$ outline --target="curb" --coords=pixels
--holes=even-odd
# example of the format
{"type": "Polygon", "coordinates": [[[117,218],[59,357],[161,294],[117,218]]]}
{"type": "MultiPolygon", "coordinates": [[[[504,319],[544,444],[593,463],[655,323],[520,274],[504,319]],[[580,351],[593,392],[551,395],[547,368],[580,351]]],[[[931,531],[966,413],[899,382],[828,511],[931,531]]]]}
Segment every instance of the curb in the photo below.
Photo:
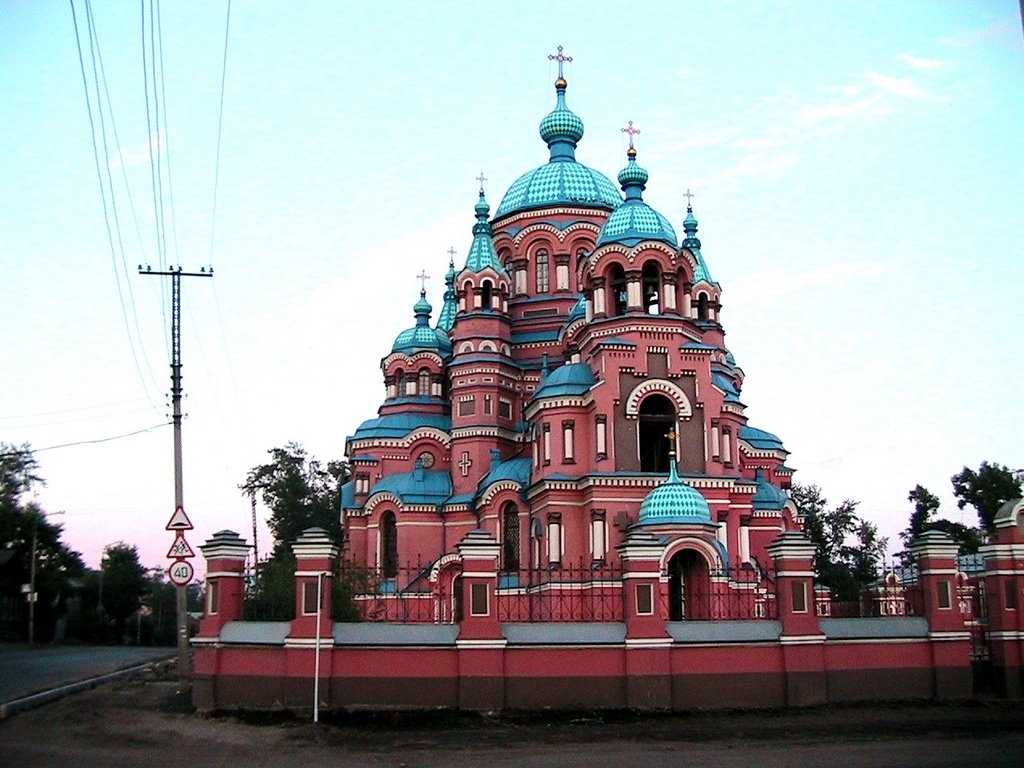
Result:
{"type": "Polygon", "coordinates": [[[148,662],[65,685],[6,702],[0,702],[0,721],[13,715],[97,686],[101,684],[139,673],[156,665],[173,661],[175,657],[169,657],[165,659],[155,659],[148,662]]]}

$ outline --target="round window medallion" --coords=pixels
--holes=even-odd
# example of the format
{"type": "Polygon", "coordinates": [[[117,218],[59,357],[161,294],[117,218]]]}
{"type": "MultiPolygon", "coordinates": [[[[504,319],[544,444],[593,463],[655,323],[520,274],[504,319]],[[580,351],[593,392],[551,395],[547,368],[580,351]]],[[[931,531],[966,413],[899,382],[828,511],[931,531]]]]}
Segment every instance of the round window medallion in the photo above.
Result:
{"type": "Polygon", "coordinates": [[[424,468],[430,468],[435,463],[435,458],[432,453],[424,451],[419,455],[417,460],[421,463],[424,468]]]}

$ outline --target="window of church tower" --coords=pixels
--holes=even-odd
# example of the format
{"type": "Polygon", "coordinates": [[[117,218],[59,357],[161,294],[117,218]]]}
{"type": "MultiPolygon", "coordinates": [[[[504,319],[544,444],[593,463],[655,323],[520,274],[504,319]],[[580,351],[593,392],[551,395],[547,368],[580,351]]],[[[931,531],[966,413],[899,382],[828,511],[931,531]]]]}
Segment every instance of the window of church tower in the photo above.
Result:
{"type": "Polygon", "coordinates": [[[546,423],[543,426],[543,434],[542,438],[543,450],[543,459],[545,464],[550,464],[551,458],[551,441],[550,424],[546,423]]]}
{"type": "Polygon", "coordinates": [[[709,300],[707,294],[701,293],[698,297],[698,319],[704,321],[709,320],[709,300]]]}
{"type": "Polygon", "coordinates": [[[607,542],[606,538],[607,532],[605,510],[593,510],[591,518],[591,549],[594,562],[604,562],[607,548],[607,542]]]}
{"type": "Polygon", "coordinates": [[[638,449],[641,471],[664,473],[669,470],[669,449],[675,447],[670,445],[670,433],[676,420],[675,408],[670,400],[663,395],[655,393],[647,396],[640,405],[638,420],[638,449]]]}
{"type": "Polygon", "coordinates": [[[609,316],[619,316],[625,314],[628,302],[627,297],[627,286],[625,273],[622,267],[616,264],[611,267],[608,278],[609,292],[608,301],[607,299],[609,316]]]}
{"type": "Polygon", "coordinates": [[[417,383],[415,375],[411,373],[403,376],[402,395],[408,397],[417,395],[417,383]]]}
{"type": "Polygon", "coordinates": [[[560,515],[550,515],[548,522],[547,530],[548,536],[548,557],[549,565],[557,565],[561,563],[563,547],[561,519],[560,515]]]}
{"type": "Polygon", "coordinates": [[[564,463],[574,463],[574,421],[570,420],[562,421],[563,433],[563,459],[564,463]]]}
{"type": "Polygon", "coordinates": [[[379,528],[381,573],[384,578],[395,578],[398,574],[398,549],[396,520],[393,512],[389,511],[382,515],[379,528]]]}
{"type": "Polygon", "coordinates": [[[511,401],[503,398],[499,398],[498,409],[498,414],[500,418],[511,419],[512,415],[512,406],[511,401]]]}
{"type": "Polygon", "coordinates": [[[502,516],[502,570],[506,572],[518,572],[520,568],[520,522],[518,510],[514,504],[510,503],[505,506],[502,516]]]}
{"type": "Polygon", "coordinates": [[[484,395],[483,402],[483,411],[485,415],[491,415],[493,410],[493,401],[491,395],[484,395]]]}
{"type": "Polygon", "coordinates": [[[424,368],[419,371],[418,392],[421,396],[430,396],[431,378],[430,373],[428,369],[424,368]]]}
{"type": "Polygon", "coordinates": [[[459,404],[459,416],[469,416],[475,414],[475,399],[471,396],[464,396],[460,398],[459,404]]]}
{"type": "Polygon", "coordinates": [[[542,249],[537,252],[536,259],[536,291],[539,293],[545,293],[549,291],[550,283],[549,271],[550,267],[548,251],[542,249]]]}
{"type": "Polygon", "coordinates": [[[599,415],[596,421],[596,449],[597,459],[602,459],[607,457],[607,417],[603,415],[599,415]]]}
{"type": "Polygon", "coordinates": [[[648,314],[656,315],[661,313],[660,302],[660,292],[661,278],[660,269],[657,263],[653,261],[649,261],[643,266],[642,275],[642,293],[644,310],[648,314]]]}
{"type": "Polygon", "coordinates": [[[491,310],[493,307],[493,286],[491,282],[487,280],[484,280],[481,286],[481,308],[484,310],[491,310]]]}

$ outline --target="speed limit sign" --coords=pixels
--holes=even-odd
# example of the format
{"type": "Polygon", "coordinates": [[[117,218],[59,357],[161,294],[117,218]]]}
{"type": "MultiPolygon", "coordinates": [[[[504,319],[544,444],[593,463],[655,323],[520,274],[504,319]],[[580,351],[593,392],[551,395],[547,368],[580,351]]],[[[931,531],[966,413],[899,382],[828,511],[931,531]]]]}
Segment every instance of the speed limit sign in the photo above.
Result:
{"type": "Polygon", "coordinates": [[[186,560],[178,560],[169,567],[168,572],[171,582],[178,586],[186,586],[192,579],[194,575],[194,569],[190,562],[186,560]]]}

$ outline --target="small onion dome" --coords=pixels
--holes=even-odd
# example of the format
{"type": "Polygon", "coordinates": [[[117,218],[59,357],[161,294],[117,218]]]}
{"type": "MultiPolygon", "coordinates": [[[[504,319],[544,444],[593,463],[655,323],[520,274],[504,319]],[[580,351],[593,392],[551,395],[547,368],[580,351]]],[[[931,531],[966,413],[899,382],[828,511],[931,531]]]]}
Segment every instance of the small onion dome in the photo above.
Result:
{"type": "Polygon", "coordinates": [[[632,247],[643,241],[653,240],[668,243],[675,249],[678,242],[674,229],[665,217],[643,202],[642,193],[648,179],[648,172],[636,163],[636,150],[631,147],[627,154],[628,159],[627,166],[620,171],[618,178],[625,196],[625,201],[609,218],[603,226],[597,241],[598,247],[611,243],[618,243],[632,247]]]}
{"type": "Polygon", "coordinates": [[[567,107],[565,96],[567,83],[562,77],[555,82],[556,92],[556,105],[553,111],[543,118],[539,126],[540,137],[548,144],[553,159],[557,153],[569,160],[573,159],[573,151],[584,134],[584,126],[582,120],[567,107]],[[563,144],[569,146],[558,146],[563,144]]]}
{"type": "Polygon", "coordinates": [[[649,493],[641,505],[637,525],[653,525],[671,523],[707,524],[712,523],[709,505],[702,494],[681,481],[678,475],[675,460],[671,460],[668,479],[649,493]]]}
{"type": "Polygon", "coordinates": [[[701,242],[697,236],[698,223],[693,214],[692,206],[688,204],[686,217],[683,224],[685,237],[681,245],[692,252],[697,262],[697,266],[694,278],[694,283],[705,282],[715,285],[715,281],[711,277],[700,250],[701,242]]]}
{"type": "Polygon", "coordinates": [[[479,194],[479,199],[474,208],[476,219],[472,232],[474,237],[468,253],[464,269],[474,273],[478,273],[489,267],[500,275],[506,274],[495,249],[493,243],[491,226],[488,220],[488,216],[490,209],[482,189],[479,194]]]}
{"type": "Polygon", "coordinates": [[[410,354],[421,351],[433,351],[438,353],[443,357],[451,352],[452,346],[446,332],[430,327],[429,322],[432,308],[425,298],[425,291],[421,290],[419,299],[413,307],[416,320],[416,325],[412,328],[402,331],[396,338],[392,348],[392,353],[398,352],[406,354],[410,354]]]}
{"type": "Polygon", "coordinates": [[[789,499],[785,491],[771,483],[766,479],[764,468],[757,468],[755,481],[757,488],[752,500],[752,507],[756,510],[769,510],[778,511],[784,508],[789,499]]]}
{"type": "Polygon", "coordinates": [[[455,281],[457,274],[455,269],[453,260],[450,259],[449,268],[445,278],[446,288],[443,299],[443,303],[436,326],[437,330],[447,333],[450,333],[454,325],[457,312],[457,296],[455,288],[455,281]]]}

